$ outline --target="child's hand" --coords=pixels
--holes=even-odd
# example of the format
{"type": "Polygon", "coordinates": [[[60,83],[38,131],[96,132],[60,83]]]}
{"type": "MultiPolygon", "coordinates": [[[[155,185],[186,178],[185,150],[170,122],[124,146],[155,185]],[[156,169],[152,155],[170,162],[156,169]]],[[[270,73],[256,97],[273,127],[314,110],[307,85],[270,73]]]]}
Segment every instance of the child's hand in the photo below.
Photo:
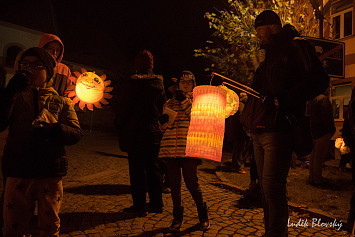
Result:
{"type": "Polygon", "coordinates": [[[29,81],[27,77],[29,72],[25,71],[19,71],[11,78],[6,88],[6,89],[10,94],[14,94],[19,92],[25,89],[29,86],[29,81]]]}
{"type": "Polygon", "coordinates": [[[186,98],[186,97],[185,93],[181,90],[177,90],[174,97],[175,97],[176,100],[181,101],[185,100],[186,98]]]}
{"type": "Polygon", "coordinates": [[[169,121],[169,115],[167,114],[163,114],[158,118],[160,119],[158,119],[160,124],[163,125],[169,121]]]}

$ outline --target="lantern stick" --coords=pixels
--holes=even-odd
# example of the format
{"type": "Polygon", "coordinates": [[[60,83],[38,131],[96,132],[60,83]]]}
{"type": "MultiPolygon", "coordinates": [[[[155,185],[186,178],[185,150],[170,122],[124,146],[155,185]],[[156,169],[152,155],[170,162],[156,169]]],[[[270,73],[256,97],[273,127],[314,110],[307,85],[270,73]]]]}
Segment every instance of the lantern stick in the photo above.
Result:
{"type": "Polygon", "coordinates": [[[260,96],[259,95],[261,94],[257,95],[253,94],[253,93],[243,89],[239,87],[226,82],[221,83],[224,84],[226,84],[235,88],[242,91],[247,93],[259,99],[264,99],[260,96]]]}
{"type": "MultiPolygon", "coordinates": [[[[237,84],[238,85],[243,87],[251,91],[257,95],[261,96],[261,94],[253,89],[243,84],[237,82],[229,78],[214,72],[212,72],[212,76],[211,81],[212,83],[212,79],[214,75],[220,76],[221,77],[232,82],[237,84]]],[[[235,87],[239,89],[241,88],[235,87]]]]}

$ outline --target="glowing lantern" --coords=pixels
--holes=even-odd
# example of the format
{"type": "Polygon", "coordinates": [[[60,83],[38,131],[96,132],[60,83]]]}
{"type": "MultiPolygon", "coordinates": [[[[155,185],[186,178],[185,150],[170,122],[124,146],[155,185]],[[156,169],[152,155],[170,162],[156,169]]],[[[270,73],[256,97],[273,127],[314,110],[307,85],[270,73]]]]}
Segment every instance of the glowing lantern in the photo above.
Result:
{"type": "Polygon", "coordinates": [[[68,97],[74,97],[73,102],[75,105],[79,101],[79,107],[83,110],[86,104],[89,110],[93,110],[93,104],[97,108],[102,108],[100,103],[104,104],[108,104],[107,99],[113,98],[108,92],[112,91],[113,88],[108,86],[112,82],[109,80],[105,81],[106,75],[104,74],[100,76],[96,75],[95,72],[88,72],[84,69],[81,69],[82,73],[74,72],[74,74],[77,78],[73,77],[69,78],[75,83],[75,85],[69,86],[68,89],[71,90],[68,95],[68,97]]]}
{"type": "Polygon", "coordinates": [[[239,97],[234,91],[223,85],[219,86],[219,87],[225,90],[226,90],[227,94],[226,101],[226,111],[225,118],[227,118],[233,115],[238,111],[239,105],[239,97]]]}
{"type": "Polygon", "coordinates": [[[194,88],[193,93],[194,97],[191,112],[191,116],[190,125],[187,138],[186,152],[186,156],[204,158],[221,162],[225,124],[226,102],[226,90],[218,87],[205,85],[203,86],[198,86],[194,88]]]}

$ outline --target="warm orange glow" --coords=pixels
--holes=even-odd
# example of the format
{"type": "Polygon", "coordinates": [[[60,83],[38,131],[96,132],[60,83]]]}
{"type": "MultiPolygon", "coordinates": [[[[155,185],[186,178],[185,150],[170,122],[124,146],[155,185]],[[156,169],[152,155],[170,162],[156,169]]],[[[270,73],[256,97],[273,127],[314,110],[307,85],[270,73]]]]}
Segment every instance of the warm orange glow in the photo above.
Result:
{"type": "Polygon", "coordinates": [[[108,104],[107,99],[113,98],[108,92],[112,91],[113,88],[108,86],[112,82],[108,80],[105,82],[106,76],[105,74],[99,76],[92,72],[88,72],[84,69],[81,69],[82,73],[74,72],[75,77],[70,78],[75,84],[75,89],[70,91],[68,97],[73,97],[73,103],[75,104],[79,102],[79,107],[83,110],[86,105],[89,110],[93,110],[93,104],[97,108],[102,108],[100,103],[104,104],[108,104]]]}
{"type": "Polygon", "coordinates": [[[239,96],[234,91],[223,85],[219,86],[219,87],[225,90],[226,90],[227,94],[226,101],[226,113],[225,118],[227,118],[233,115],[238,111],[239,105],[239,96]]]}
{"type": "Polygon", "coordinates": [[[196,87],[193,91],[194,98],[191,113],[191,119],[187,139],[186,156],[204,158],[221,162],[225,124],[226,102],[226,90],[213,86],[207,86],[205,85],[196,87]]]}

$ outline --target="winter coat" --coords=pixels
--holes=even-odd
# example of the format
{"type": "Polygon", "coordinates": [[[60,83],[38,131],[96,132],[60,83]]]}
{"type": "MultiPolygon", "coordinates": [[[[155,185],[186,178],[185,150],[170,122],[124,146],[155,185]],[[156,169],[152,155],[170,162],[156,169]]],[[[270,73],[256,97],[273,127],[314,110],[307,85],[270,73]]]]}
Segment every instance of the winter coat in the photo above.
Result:
{"type": "Polygon", "coordinates": [[[42,48],[47,44],[51,42],[56,41],[62,46],[62,50],[60,55],[59,56],[56,60],[57,63],[55,68],[54,69],[54,74],[50,81],[47,83],[47,87],[52,87],[57,91],[59,95],[63,96],[68,93],[67,88],[72,83],[70,79],[71,75],[71,71],[70,70],[65,64],[61,63],[64,53],[64,45],[60,39],[60,38],[55,35],[51,34],[43,34],[40,39],[39,43],[39,47],[42,48]]]}
{"type": "Polygon", "coordinates": [[[309,55],[299,40],[294,40],[294,36],[284,27],[280,33],[273,36],[273,43],[266,48],[265,60],[260,65],[255,73],[252,88],[265,96],[266,100],[262,100],[251,96],[249,96],[241,117],[241,121],[248,132],[266,132],[290,130],[292,123],[300,118],[304,117],[306,102],[325,91],[329,84],[329,78],[325,75],[327,80],[320,80],[318,77],[310,75],[313,73],[310,67],[311,63],[309,55]],[[274,97],[278,98],[279,108],[274,105],[274,97]]]}
{"type": "Polygon", "coordinates": [[[333,135],[336,129],[334,123],[334,119],[332,113],[332,109],[330,101],[328,97],[323,94],[321,94],[309,102],[310,120],[310,126],[313,139],[317,139],[329,133],[333,135]]]}
{"type": "Polygon", "coordinates": [[[60,177],[66,175],[68,164],[64,145],[72,145],[78,142],[81,138],[83,134],[74,108],[70,99],[61,96],[52,88],[46,88],[44,89],[30,89],[17,93],[12,100],[12,106],[10,110],[9,117],[1,117],[0,123],[0,127],[4,129],[8,124],[9,132],[4,150],[2,163],[4,176],[11,177],[43,178],[48,177],[60,177]],[[43,109],[47,109],[58,122],[53,127],[50,134],[39,133],[32,124],[35,119],[43,109]]]}
{"type": "Polygon", "coordinates": [[[118,103],[116,113],[116,123],[118,131],[118,137],[120,148],[123,151],[127,152],[139,149],[145,147],[159,146],[162,134],[158,122],[158,117],[162,114],[165,101],[163,82],[162,76],[151,73],[145,74],[135,74],[128,80],[121,85],[118,92],[118,103]]]}
{"type": "Polygon", "coordinates": [[[181,101],[181,102],[173,98],[167,101],[165,105],[164,105],[178,113],[177,114],[175,120],[170,127],[167,127],[163,135],[160,147],[159,158],[186,158],[185,155],[187,136],[190,123],[190,118],[192,103],[192,93],[188,93],[185,100],[181,101]]]}

